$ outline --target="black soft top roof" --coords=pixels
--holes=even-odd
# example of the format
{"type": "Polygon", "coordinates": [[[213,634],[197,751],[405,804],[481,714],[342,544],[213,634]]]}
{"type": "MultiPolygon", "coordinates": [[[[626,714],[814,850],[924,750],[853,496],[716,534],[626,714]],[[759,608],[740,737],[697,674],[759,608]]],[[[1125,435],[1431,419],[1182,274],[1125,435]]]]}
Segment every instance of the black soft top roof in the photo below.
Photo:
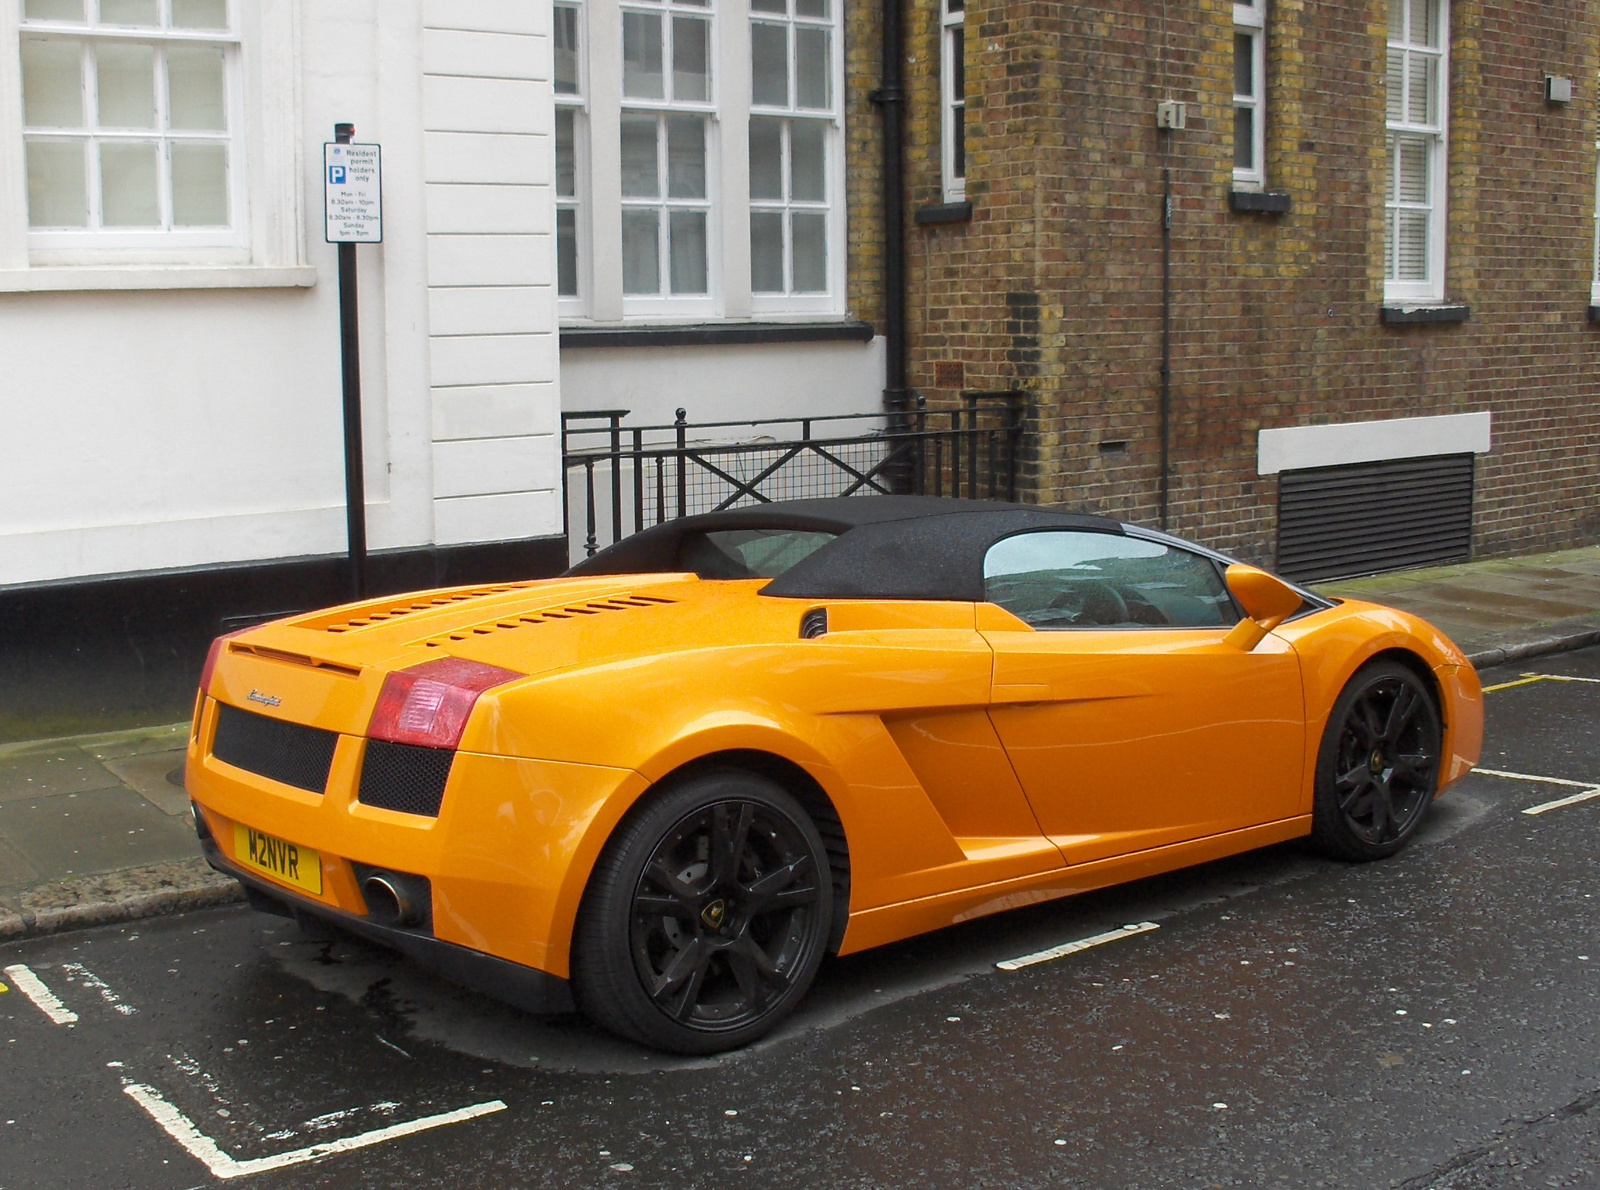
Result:
{"type": "Polygon", "coordinates": [[[678,519],[628,537],[570,569],[568,575],[660,573],[679,569],[680,545],[686,536],[721,530],[782,529],[833,533],[839,535],[767,585],[762,595],[797,598],[861,598],[983,601],[983,560],[990,546],[1002,538],[1035,528],[1076,528],[1122,534],[1122,525],[1106,518],[1017,504],[920,496],[875,496],[776,502],[678,519]]]}

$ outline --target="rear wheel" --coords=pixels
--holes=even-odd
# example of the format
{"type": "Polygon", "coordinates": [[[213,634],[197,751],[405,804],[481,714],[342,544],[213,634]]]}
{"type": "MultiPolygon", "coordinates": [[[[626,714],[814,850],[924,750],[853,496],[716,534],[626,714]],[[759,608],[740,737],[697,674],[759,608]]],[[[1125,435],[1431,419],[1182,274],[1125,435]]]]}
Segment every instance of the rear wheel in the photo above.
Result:
{"type": "Polygon", "coordinates": [[[1395,662],[1377,662],[1360,670],[1342,692],[1331,713],[1319,753],[1314,804],[1313,840],[1323,851],[1338,858],[1364,861],[1387,857],[1402,848],[1417,831],[1438,788],[1442,738],[1441,722],[1432,692],[1415,672],[1395,662]]]}
{"type": "Polygon", "coordinates": [[[709,771],[673,787],[623,824],[596,866],[574,930],[572,983],[579,1007],[600,1026],[661,1050],[691,1055],[737,1048],[765,1034],[793,1010],[807,992],[824,954],[832,919],[832,884],[824,842],[797,800],[770,780],[738,769],[709,771]]]}

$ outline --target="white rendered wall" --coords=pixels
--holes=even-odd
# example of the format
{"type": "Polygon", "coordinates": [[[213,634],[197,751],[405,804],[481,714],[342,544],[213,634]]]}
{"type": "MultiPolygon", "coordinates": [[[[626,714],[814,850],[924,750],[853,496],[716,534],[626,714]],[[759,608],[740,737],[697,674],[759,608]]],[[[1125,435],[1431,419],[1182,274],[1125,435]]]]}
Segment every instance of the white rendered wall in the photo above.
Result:
{"type": "MultiPolygon", "coordinates": [[[[299,145],[278,148],[298,176],[299,210],[252,212],[252,219],[301,220],[282,234],[292,251],[234,273],[128,270],[114,281],[128,288],[74,290],[63,268],[39,280],[56,291],[34,293],[16,250],[0,255],[0,585],[342,552],[345,547],[336,252],[322,240],[321,147],[337,121],[354,122],[358,139],[383,145],[385,243],[359,249],[369,547],[381,549],[559,533],[551,209],[548,0],[263,0],[263,7],[289,13],[280,43],[246,49],[264,59],[287,55],[286,83],[256,98],[255,120],[266,100],[298,110],[299,145]],[[491,171],[514,159],[520,172],[499,180],[491,171]],[[508,143],[517,149],[490,158],[482,151],[508,143]],[[527,75],[507,92],[500,75],[527,75]]],[[[0,247],[15,243],[14,229],[0,225],[0,247]]]]}
{"type": "Polygon", "coordinates": [[[563,410],[629,409],[628,424],[663,424],[673,422],[676,408],[684,408],[691,422],[750,420],[766,417],[801,417],[828,414],[881,412],[884,377],[883,338],[864,343],[849,342],[678,347],[570,348],[561,353],[562,405],[563,410]]]}

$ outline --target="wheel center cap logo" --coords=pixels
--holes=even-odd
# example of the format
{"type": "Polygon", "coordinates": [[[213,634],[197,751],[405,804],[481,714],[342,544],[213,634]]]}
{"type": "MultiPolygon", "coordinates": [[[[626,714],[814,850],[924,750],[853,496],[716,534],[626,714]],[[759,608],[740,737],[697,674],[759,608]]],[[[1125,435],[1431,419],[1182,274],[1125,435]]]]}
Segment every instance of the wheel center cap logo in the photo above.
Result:
{"type": "Polygon", "coordinates": [[[1384,767],[1384,758],[1381,751],[1375,750],[1370,761],[1370,769],[1375,774],[1381,772],[1384,767]]]}
{"type": "Polygon", "coordinates": [[[709,928],[715,930],[721,927],[726,918],[727,910],[726,902],[719,898],[708,903],[702,910],[700,916],[703,923],[709,928]]]}

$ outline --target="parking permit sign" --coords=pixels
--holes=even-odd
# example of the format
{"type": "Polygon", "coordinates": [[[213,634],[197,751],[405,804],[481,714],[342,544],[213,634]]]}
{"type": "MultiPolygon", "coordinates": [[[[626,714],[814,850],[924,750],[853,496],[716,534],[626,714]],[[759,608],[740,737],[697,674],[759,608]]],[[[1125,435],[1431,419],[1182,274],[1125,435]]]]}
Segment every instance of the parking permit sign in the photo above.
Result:
{"type": "Polygon", "coordinates": [[[328,243],[378,243],[382,241],[382,221],[380,148],[377,144],[331,143],[324,143],[325,238],[328,243]]]}

